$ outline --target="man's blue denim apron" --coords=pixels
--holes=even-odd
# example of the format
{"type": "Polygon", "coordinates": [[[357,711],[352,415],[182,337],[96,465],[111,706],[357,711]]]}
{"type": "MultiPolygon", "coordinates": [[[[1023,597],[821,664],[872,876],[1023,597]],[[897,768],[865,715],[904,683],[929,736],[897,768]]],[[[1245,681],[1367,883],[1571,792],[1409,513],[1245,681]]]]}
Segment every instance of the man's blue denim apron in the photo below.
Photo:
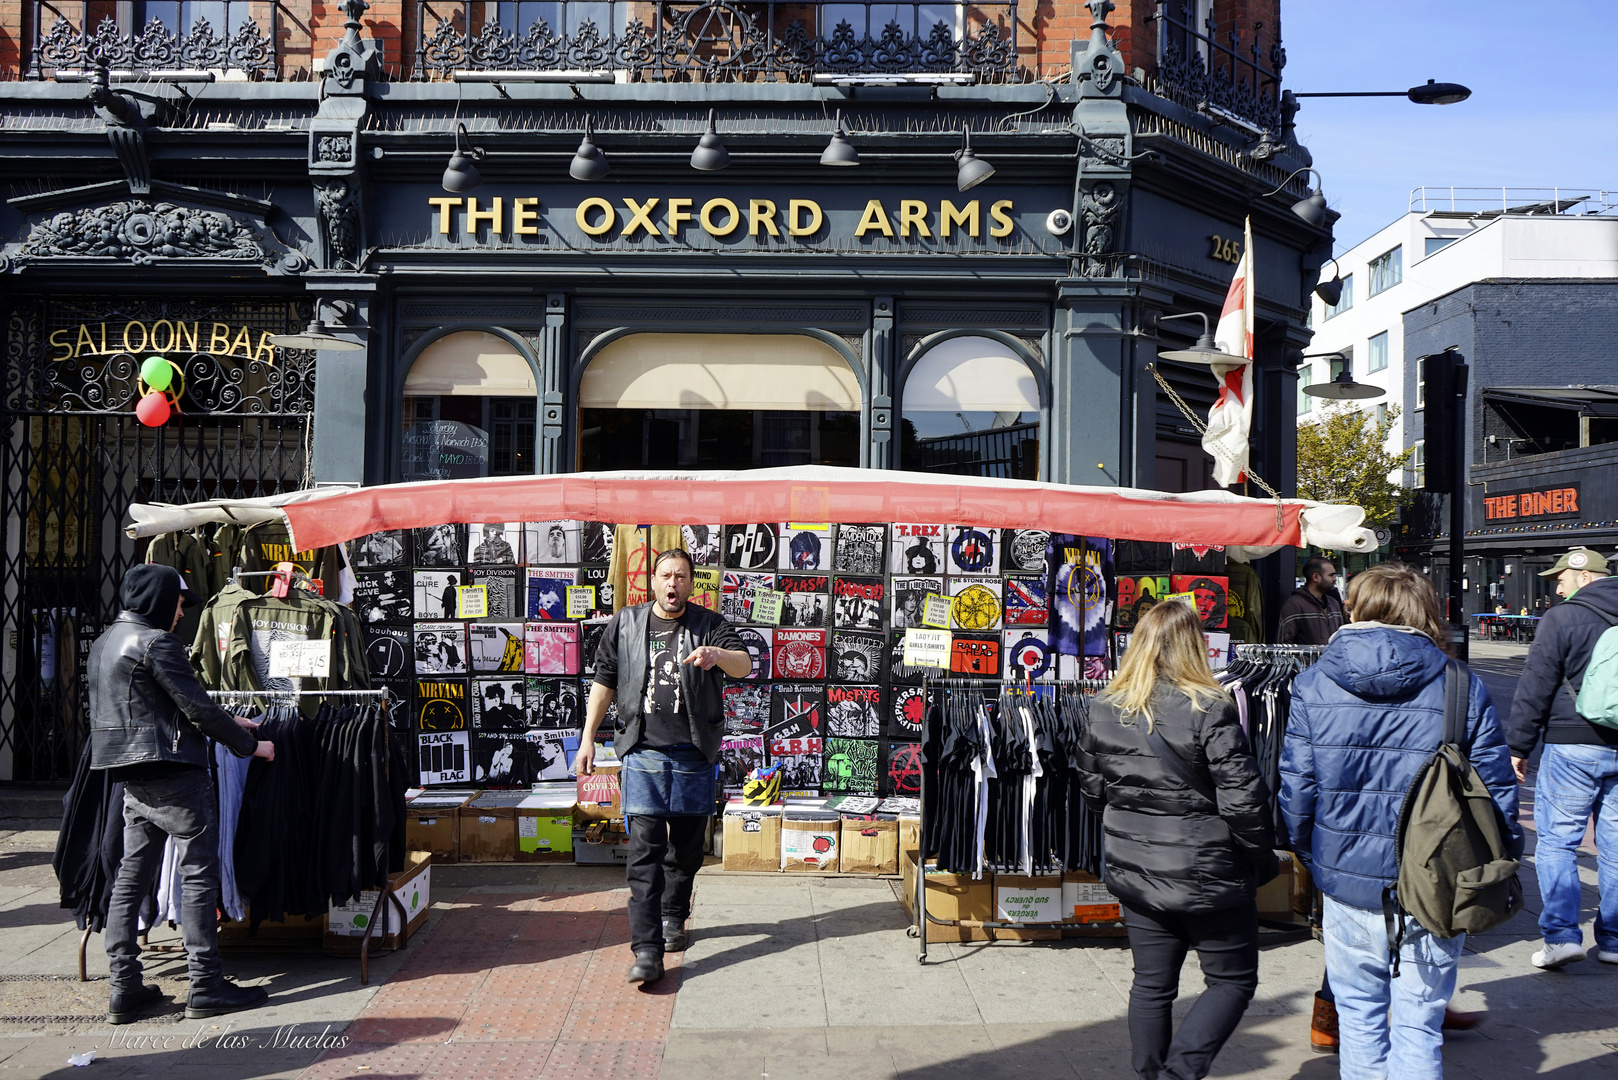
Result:
{"type": "Polygon", "coordinates": [[[716,768],[696,746],[687,745],[665,748],[638,748],[624,756],[620,777],[622,803],[625,816],[653,816],[657,817],[706,816],[714,813],[716,768]]]}

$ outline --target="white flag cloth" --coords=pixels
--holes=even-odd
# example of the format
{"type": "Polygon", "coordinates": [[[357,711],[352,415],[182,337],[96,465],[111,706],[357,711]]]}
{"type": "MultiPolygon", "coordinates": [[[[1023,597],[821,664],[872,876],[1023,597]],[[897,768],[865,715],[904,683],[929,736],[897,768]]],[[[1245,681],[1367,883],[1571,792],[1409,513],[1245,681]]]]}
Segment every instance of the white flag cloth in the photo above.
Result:
{"type": "Polygon", "coordinates": [[[1249,442],[1253,412],[1254,300],[1253,277],[1253,245],[1250,218],[1245,224],[1243,252],[1227,294],[1215,333],[1216,344],[1234,357],[1245,357],[1247,362],[1212,365],[1213,374],[1220,383],[1220,392],[1210,411],[1202,446],[1214,459],[1213,477],[1219,485],[1228,486],[1243,480],[1249,459],[1249,442]]]}

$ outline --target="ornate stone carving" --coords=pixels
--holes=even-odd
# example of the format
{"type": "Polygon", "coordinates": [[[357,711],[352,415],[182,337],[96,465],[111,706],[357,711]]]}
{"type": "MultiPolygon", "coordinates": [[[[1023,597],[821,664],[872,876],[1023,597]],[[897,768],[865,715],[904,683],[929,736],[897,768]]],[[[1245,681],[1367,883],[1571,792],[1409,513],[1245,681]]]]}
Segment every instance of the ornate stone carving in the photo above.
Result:
{"type": "Polygon", "coordinates": [[[34,226],[19,252],[24,258],[93,257],[120,259],[144,265],[168,258],[202,258],[266,262],[267,255],[258,235],[249,225],[219,211],[135,199],[82,210],[61,212],[34,226]]]}
{"type": "Polygon", "coordinates": [[[326,163],[347,163],[353,159],[353,145],[351,137],[340,136],[320,136],[317,145],[317,160],[326,163]]]}
{"type": "Polygon", "coordinates": [[[316,185],[315,190],[324,242],[326,269],[358,269],[357,258],[360,222],[357,201],[347,180],[334,180],[316,185]]]}
{"type": "Polygon", "coordinates": [[[1106,276],[1109,260],[1105,257],[1113,253],[1115,245],[1114,222],[1123,201],[1115,185],[1108,181],[1098,181],[1082,194],[1081,206],[1084,218],[1084,228],[1082,252],[1084,256],[1083,276],[1094,277],[1106,276]]]}

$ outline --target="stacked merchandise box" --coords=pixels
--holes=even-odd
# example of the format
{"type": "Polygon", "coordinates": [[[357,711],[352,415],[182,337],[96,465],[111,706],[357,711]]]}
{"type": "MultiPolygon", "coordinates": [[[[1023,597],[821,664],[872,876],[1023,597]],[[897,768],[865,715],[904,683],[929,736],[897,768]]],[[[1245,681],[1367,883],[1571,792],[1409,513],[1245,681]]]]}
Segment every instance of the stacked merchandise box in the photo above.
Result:
{"type": "Polygon", "coordinates": [[[442,862],[454,862],[460,857],[460,809],[481,793],[474,789],[449,789],[419,792],[408,798],[406,806],[406,841],[408,849],[429,852],[442,862]]]}
{"type": "Polygon", "coordinates": [[[723,847],[722,868],[727,871],[779,871],[781,867],[781,829],[784,804],[778,803],[762,806],[749,806],[736,799],[726,805],[723,816],[723,847]]]}
{"type": "MultiPolygon", "coordinates": [[[[431,871],[433,856],[427,851],[408,851],[404,870],[389,876],[389,888],[405,911],[405,918],[401,919],[398,906],[390,902],[384,904],[383,930],[373,936],[373,945],[398,949],[425,923],[431,904],[431,871]]],[[[379,890],[368,890],[349,904],[331,907],[328,913],[324,937],[325,951],[334,954],[356,954],[374,912],[379,890]]]]}
{"type": "Polygon", "coordinates": [[[514,860],[521,862],[572,862],[573,811],[576,805],[576,789],[572,783],[550,783],[539,785],[516,806],[517,849],[514,860]]]}
{"type": "Polygon", "coordinates": [[[516,809],[528,796],[528,792],[487,791],[460,808],[460,862],[515,862],[517,846],[516,809]]]}
{"type": "Polygon", "coordinates": [[[780,869],[787,872],[834,873],[838,871],[842,820],[838,814],[809,806],[796,806],[789,800],[783,809],[781,825],[781,846],[780,869]]]}
{"type": "Polygon", "coordinates": [[[628,838],[624,821],[620,819],[597,821],[584,828],[574,827],[572,838],[574,861],[580,864],[611,865],[622,865],[628,862],[628,838]]]}
{"type": "Polygon", "coordinates": [[[873,814],[859,815],[841,814],[839,869],[846,874],[892,875],[898,873],[898,821],[895,815],[873,814]]]}
{"type": "Polygon", "coordinates": [[[1119,902],[1095,875],[1082,872],[1069,872],[1062,876],[1062,904],[1064,920],[1083,925],[1102,923],[1118,923],[1122,917],[1119,902]]]}

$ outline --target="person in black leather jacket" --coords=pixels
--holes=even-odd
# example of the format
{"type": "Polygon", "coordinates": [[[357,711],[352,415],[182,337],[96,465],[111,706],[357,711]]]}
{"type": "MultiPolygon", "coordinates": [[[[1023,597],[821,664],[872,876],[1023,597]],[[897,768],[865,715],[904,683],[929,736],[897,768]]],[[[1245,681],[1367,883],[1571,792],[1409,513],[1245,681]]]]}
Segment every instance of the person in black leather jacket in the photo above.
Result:
{"type": "Polygon", "coordinates": [[[1133,1066],[1144,1080],[1200,1080],[1240,1020],[1257,987],[1258,968],[1257,886],[1275,874],[1274,834],[1267,793],[1232,700],[1212,677],[1198,613],[1186,603],[1165,601],[1148,610],[1139,620],[1113,682],[1097,699],[1081,739],[1081,791],[1087,803],[1103,816],[1106,885],[1122,904],[1135,966],[1129,1011],[1133,1066]],[[1171,1016],[1186,952],[1194,947],[1198,953],[1207,988],[1174,1033],[1171,1016]]]}
{"type": "Polygon", "coordinates": [[[183,644],[172,632],[192,595],[177,570],[159,564],[140,564],[128,570],[122,583],[120,615],[92,645],[87,669],[91,726],[91,766],[124,783],[124,852],[110,900],[104,939],[112,978],[108,1023],[128,1023],[163,996],[156,985],[143,985],[137,933],[137,914],[161,867],[166,840],[174,839],[183,880],[181,928],[188,957],[190,987],[186,1015],[196,1020],[256,1005],[268,998],[263,988],[239,988],[224,981],[215,931],[220,882],[217,810],[207,767],[214,739],[239,757],[258,756],[273,761],[274,744],[255,739],[255,722],[234,717],[211,701],[189,665],[183,644]]]}

